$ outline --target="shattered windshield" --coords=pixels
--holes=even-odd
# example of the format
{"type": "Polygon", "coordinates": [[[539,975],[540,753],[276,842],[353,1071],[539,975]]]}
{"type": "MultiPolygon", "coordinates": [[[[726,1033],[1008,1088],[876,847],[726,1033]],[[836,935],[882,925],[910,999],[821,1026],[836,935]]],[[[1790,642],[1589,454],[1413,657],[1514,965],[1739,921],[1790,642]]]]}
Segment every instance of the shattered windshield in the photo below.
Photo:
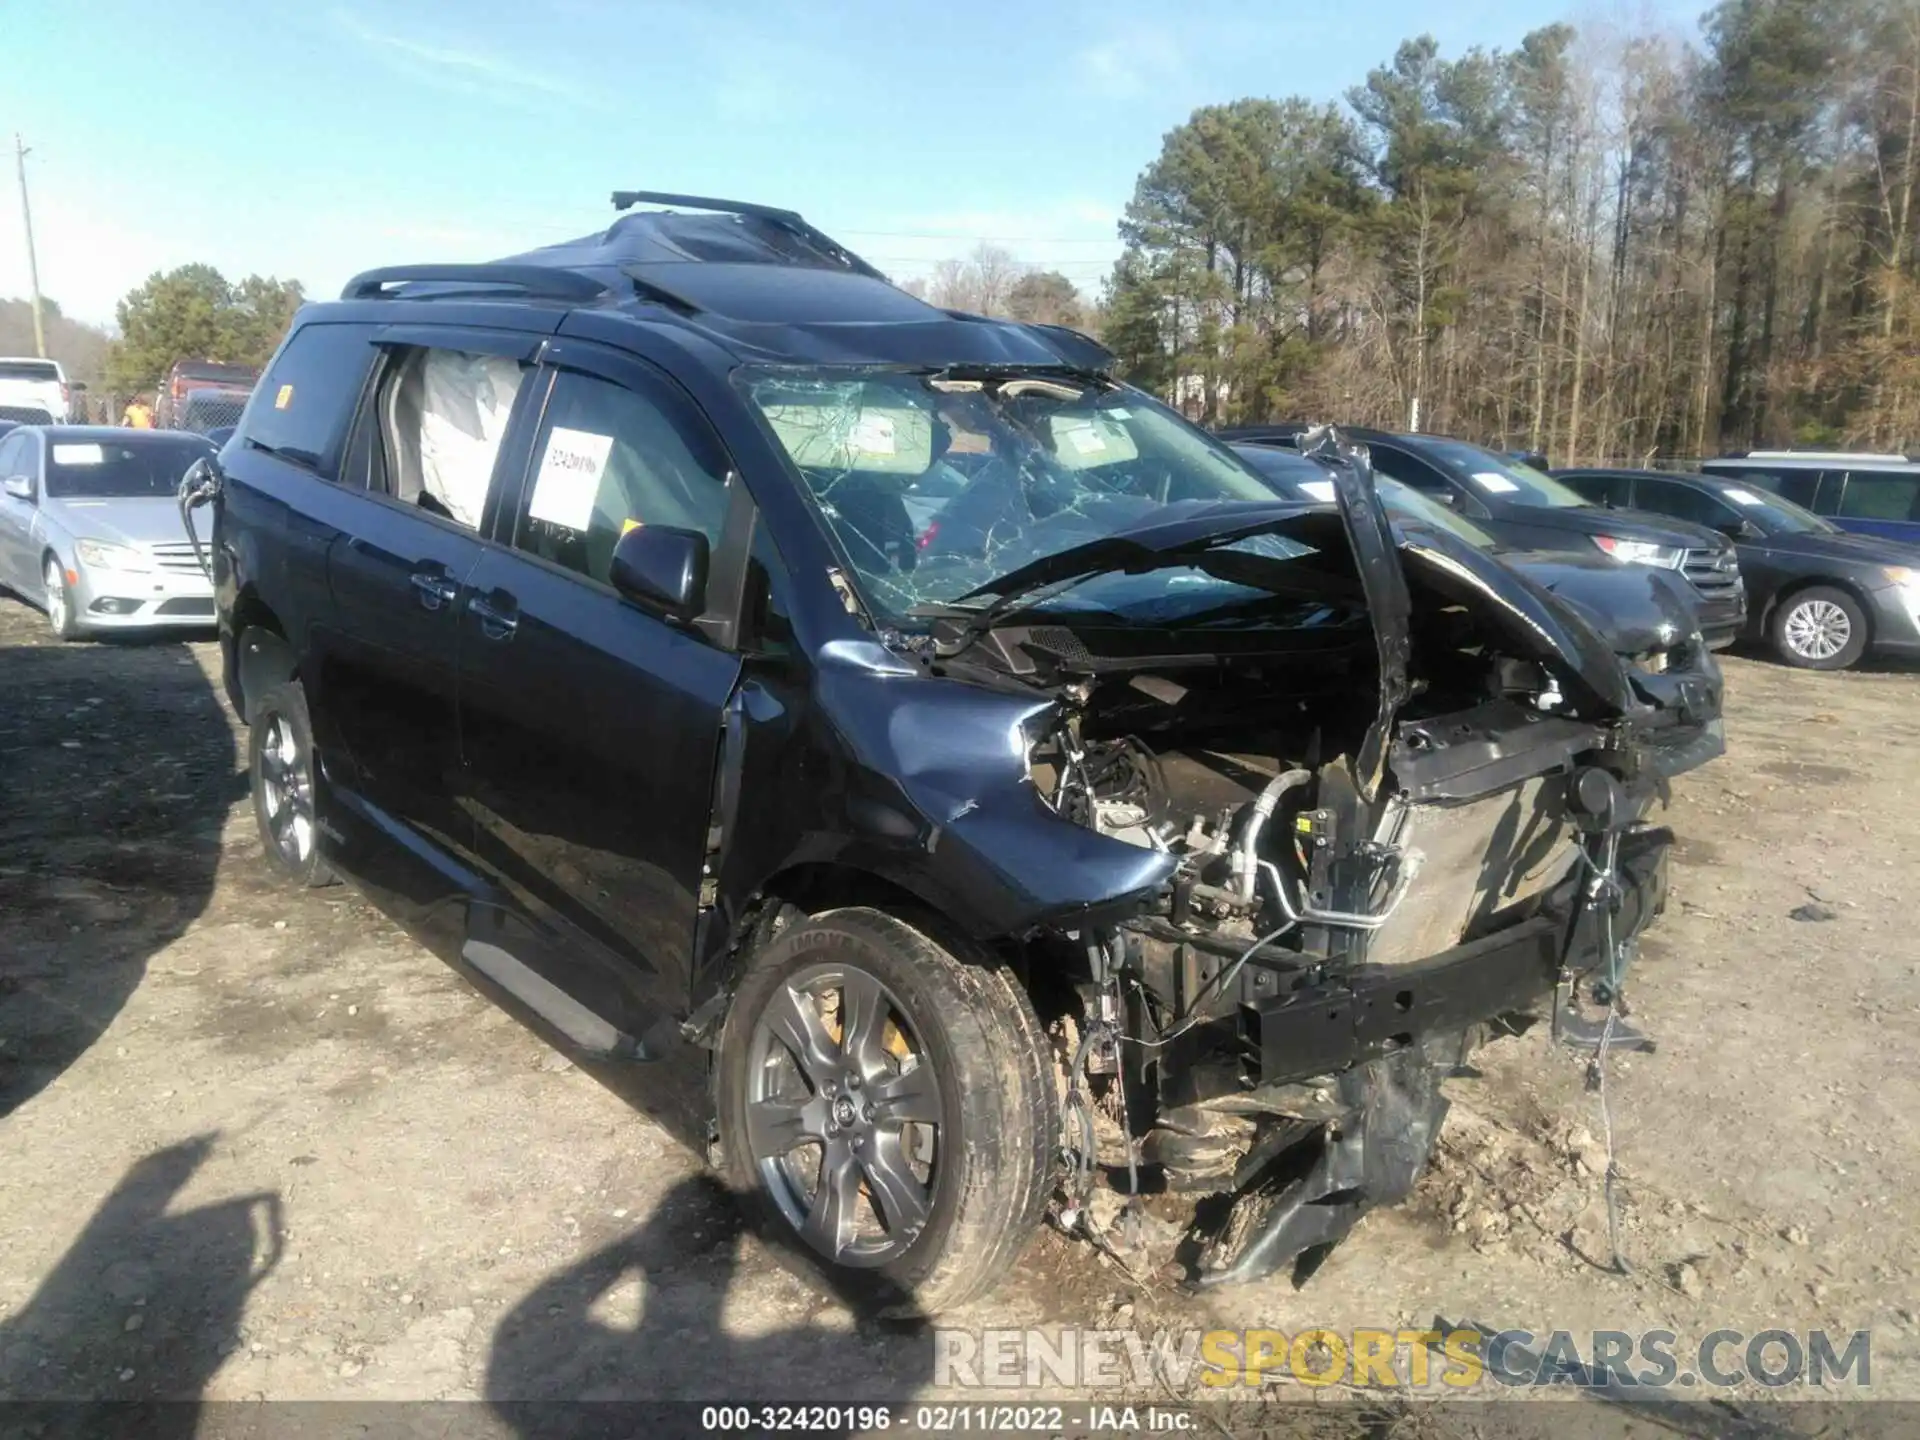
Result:
{"type": "MultiPolygon", "coordinates": [[[[1234,455],[1152,400],[1114,384],[1053,373],[938,373],[836,369],[752,372],[742,380],[747,395],[785,451],[836,541],[868,606],[884,624],[912,627],[922,624],[928,607],[981,606],[987,602],[967,596],[1022,566],[1155,518],[1156,512],[1180,502],[1271,502],[1275,492],[1234,455]]],[[[1132,623],[1183,618],[1266,596],[1262,592],[1180,564],[1141,573],[1103,575],[1034,604],[1102,612],[1132,623]]],[[[1279,536],[1261,536],[1257,548],[1280,559],[1310,553],[1309,547],[1279,536]]]]}

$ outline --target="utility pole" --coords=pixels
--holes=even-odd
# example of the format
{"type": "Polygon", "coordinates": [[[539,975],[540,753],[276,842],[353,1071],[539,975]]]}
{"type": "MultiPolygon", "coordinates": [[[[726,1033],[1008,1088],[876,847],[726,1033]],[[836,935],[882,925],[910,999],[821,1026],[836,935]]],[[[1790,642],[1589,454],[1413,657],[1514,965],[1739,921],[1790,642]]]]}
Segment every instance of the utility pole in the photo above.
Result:
{"type": "Polygon", "coordinates": [[[16,133],[16,163],[31,289],[31,302],[36,354],[43,359],[47,354],[44,329],[41,294],[39,286],[28,190],[24,161],[29,152],[20,135],[16,133]]]}

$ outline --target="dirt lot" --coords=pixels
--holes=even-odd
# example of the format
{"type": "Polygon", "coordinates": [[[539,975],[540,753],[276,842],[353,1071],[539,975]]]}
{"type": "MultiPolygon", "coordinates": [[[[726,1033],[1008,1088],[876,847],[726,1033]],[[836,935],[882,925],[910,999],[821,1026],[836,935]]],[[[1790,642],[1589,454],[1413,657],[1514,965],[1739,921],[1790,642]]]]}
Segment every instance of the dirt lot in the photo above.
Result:
{"type": "MultiPolygon", "coordinates": [[[[219,697],[211,642],[53,645],[35,611],[0,598],[0,1234],[0,1394],[16,1397],[527,1398],[624,1396],[901,1397],[927,1393],[930,1338],[858,1326],[783,1273],[736,1230],[693,1155],[637,1107],[631,1080],[572,1069],[345,889],[291,895],[268,882],[245,801],[243,735],[219,697]]],[[[1920,674],[1890,670],[1815,677],[1731,659],[1730,755],[1678,787],[1676,901],[1646,948],[1631,995],[1660,1052],[1614,1062],[1608,1086],[1623,1182],[1625,1276],[1607,1273],[1597,1099],[1539,1031],[1486,1052],[1483,1079],[1459,1082],[1440,1160],[1409,1207],[1371,1216],[1303,1291],[1282,1281],[1194,1300],[1129,1277],[1049,1234],[1005,1289],[957,1325],[1425,1327],[1436,1315],[1533,1330],[1871,1328],[1874,1394],[1920,1398],[1914,1235],[1920,1232],[1919,924],[1915,923],[1920,674]]]]}

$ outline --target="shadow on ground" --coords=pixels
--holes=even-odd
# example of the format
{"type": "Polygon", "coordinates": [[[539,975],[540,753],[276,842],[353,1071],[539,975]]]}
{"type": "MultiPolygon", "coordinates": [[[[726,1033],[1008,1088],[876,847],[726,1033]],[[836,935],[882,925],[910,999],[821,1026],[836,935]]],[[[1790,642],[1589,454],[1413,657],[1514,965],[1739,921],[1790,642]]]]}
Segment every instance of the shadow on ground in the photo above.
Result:
{"type": "MultiPolygon", "coordinates": [[[[670,1191],[645,1225],[536,1287],[504,1317],[496,1330],[484,1388],[497,1413],[523,1435],[598,1434],[622,1408],[604,1401],[674,1401],[872,1404],[909,1399],[932,1381],[933,1333],[918,1319],[853,1322],[839,1306],[823,1300],[820,1313],[798,1324],[768,1325],[730,1297],[736,1272],[748,1259],[737,1213],[716,1180],[701,1175],[670,1191]],[[587,1402],[557,1415],[553,1400],[587,1402]]],[[[908,1308],[905,1295],[883,1298],[885,1309],[908,1308]]]]}
{"type": "MultiPolygon", "coordinates": [[[[0,1323],[0,1395],[11,1402],[95,1402],[120,1397],[170,1402],[140,1407],[138,1433],[159,1440],[196,1434],[199,1397],[237,1339],[246,1298],[278,1262],[283,1223],[277,1194],[249,1194],[169,1214],[169,1208],[209,1155],[215,1137],[202,1135],[155,1152],[131,1167],[24,1308],[0,1323]]],[[[132,1415],[68,1403],[41,1403],[5,1417],[20,1423],[31,1417],[40,1435],[99,1434],[103,1423],[131,1423],[132,1415]]]]}
{"type": "Polygon", "coordinates": [[[47,637],[38,616],[19,603],[0,599],[0,926],[0,1117],[25,1103],[85,1054],[120,1011],[153,956],[179,936],[210,902],[220,855],[219,834],[232,804],[246,793],[230,726],[218,697],[187,645],[178,641],[60,644],[47,637]]]}

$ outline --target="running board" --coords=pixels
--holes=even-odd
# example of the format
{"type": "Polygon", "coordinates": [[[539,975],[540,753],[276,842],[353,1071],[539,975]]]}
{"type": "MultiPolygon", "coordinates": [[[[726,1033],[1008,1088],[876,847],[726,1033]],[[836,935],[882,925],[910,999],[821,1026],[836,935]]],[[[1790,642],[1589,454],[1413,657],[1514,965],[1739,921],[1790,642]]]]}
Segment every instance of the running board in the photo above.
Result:
{"type": "Polygon", "coordinates": [[[463,961],[540,1017],[584,1055],[603,1059],[642,1060],[650,1058],[643,1044],[565,992],[506,950],[492,943],[469,939],[461,951],[463,961]]]}

